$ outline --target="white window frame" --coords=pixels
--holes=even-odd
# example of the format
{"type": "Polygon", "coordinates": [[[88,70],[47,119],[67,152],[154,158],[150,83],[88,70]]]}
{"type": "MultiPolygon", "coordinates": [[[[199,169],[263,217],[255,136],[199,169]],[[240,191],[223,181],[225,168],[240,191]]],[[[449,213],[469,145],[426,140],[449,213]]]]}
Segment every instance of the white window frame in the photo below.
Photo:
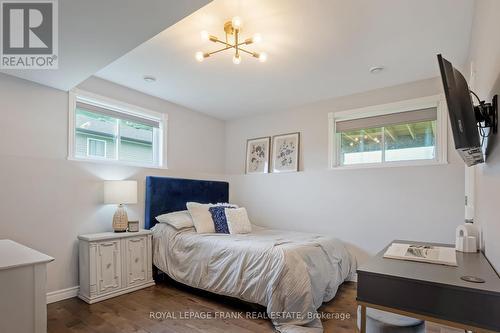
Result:
{"type": "Polygon", "coordinates": [[[106,158],[107,154],[107,142],[104,140],[87,137],[87,149],[86,156],[90,158],[95,158],[97,159],[106,158]],[[90,154],[90,140],[98,142],[103,142],[104,144],[104,156],[99,156],[90,154]]]}
{"type": "Polygon", "coordinates": [[[132,166],[150,168],[158,168],[167,169],[167,138],[168,118],[167,114],[150,110],[134,105],[126,103],[78,89],[74,89],[69,92],[68,143],[68,160],[81,161],[120,165],[132,166]],[[158,161],[151,163],[144,163],[115,160],[106,159],[92,156],[82,157],[75,155],[75,133],[76,105],[77,101],[109,109],[121,113],[159,122],[159,131],[158,142],[153,141],[154,155],[158,157],[158,161]]]}
{"type": "Polygon", "coordinates": [[[430,165],[448,164],[447,157],[448,142],[447,133],[448,121],[446,100],[442,94],[401,101],[393,103],[379,105],[337,112],[330,112],[328,115],[329,132],[328,157],[328,167],[333,170],[340,169],[375,168],[386,167],[430,165]],[[429,108],[435,107],[437,111],[436,126],[436,151],[434,159],[424,160],[393,161],[387,162],[369,163],[345,165],[340,165],[340,143],[336,131],[336,123],[342,121],[397,113],[429,108]]]}

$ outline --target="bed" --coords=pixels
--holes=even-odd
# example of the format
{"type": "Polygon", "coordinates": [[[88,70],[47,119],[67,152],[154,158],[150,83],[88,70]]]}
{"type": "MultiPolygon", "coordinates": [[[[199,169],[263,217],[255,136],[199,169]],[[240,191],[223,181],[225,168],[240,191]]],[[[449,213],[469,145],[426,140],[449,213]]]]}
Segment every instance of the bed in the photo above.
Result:
{"type": "Polygon", "coordinates": [[[354,274],[356,267],[355,259],[348,253],[341,241],[330,236],[277,230],[254,226],[252,233],[235,235],[221,234],[197,234],[193,227],[178,230],[167,224],[156,222],[155,217],[161,214],[185,209],[186,202],[193,201],[204,203],[228,202],[229,185],[225,182],[192,180],[158,177],[146,177],[146,227],[153,230],[153,263],[157,268],[177,281],[190,286],[222,295],[234,297],[265,306],[269,318],[279,332],[323,332],[322,325],[317,310],[322,303],[331,300],[337,292],[339,285],[354,274]]]}

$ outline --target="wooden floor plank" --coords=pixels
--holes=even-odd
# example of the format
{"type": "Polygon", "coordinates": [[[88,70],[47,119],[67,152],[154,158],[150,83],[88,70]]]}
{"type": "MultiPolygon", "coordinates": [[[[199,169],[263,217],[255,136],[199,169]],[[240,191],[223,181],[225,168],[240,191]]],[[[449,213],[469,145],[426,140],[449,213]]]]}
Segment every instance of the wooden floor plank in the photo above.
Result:
{"type": "Polygon", "coordinates": [[[65,333],[69,332],[71,333],[75,332],[88,333],[97,333],[94,329],[90,327],[79,318],[72,313],[67,309],[68,304],[74,301],[74,299],[70,299],[48,305],[48,322],[47,320],[48,330],[52,333],[65,333]]]}
{"type": "MultiPolygon", "coordinates": [[[[266,333],[276,332],[269,320],[261,318],[257,319],[250,319],[245,316],[249,312],[265,315],[265,308],[261,306],[244,302],[230,298],[216,295],[184,286],[171,280],[167,280],[151,287],[90,305],[76,298],[66,300],[48,305],[48,333],[71,333],[75,332],[90,333],[219,333],[249,333],[253,332],[266,333]],[[189,319],[181,318],[179,314],[194,313],[220,317],[216,319],[189,319]],[[150,318],[150,312],[158,312],[169,313],[176,318],[166,317],[162,319],[150,318]],[[241,313],[242,318],[220,318],[221,314],[241,313]]],[[[327,318],[322,319],[326,333],[341,332],[356,332],[356,283],[346,283],[340,287],[335,298],[321,307],[320,311],[325,314],[327,318]],[[350,318],[343,320],[332,318],[333,314],[348,314],[350,318]]]]}

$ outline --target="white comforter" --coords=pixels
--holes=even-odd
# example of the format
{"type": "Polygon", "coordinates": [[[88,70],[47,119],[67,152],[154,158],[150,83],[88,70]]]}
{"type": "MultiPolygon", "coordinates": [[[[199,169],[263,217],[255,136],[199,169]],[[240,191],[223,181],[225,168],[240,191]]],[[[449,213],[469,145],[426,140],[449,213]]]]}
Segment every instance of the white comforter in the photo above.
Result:
{"type": "Polygon", "coordinates": [[[323,328],[316,311],[322,303],[331,300],[335,295],[340,284],[355,272],[356,261],[346,250],[343,244],[333,237],[269,229],[255,226],[252,233],[236,235],[218,234],[197,234],[193,228],[178,230],[164,223],[158,223],[153,229],[153,242],[154,246],[153,259],[155,266],[177,281],[187,285],[215,293],[234,297],[267,307],[267,313],[278,331],[285,332],[322,332],[323,328]]]}

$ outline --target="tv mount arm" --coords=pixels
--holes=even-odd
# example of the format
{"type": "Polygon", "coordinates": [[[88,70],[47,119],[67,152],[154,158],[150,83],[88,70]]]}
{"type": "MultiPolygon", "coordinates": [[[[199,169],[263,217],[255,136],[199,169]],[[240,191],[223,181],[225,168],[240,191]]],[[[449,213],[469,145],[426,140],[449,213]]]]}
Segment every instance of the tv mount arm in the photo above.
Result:
{"type": "Polygon", "coordinates": [[[485,136],[489,136],[492,133],[496,134],[498,129],[498,95],[494,96],[491,103],[486,103],[485,101],[481,101],[477,94],[472,91],[469,92],[478,100],[479,104],[480,105],[474,106],[474,112],[476,120],[480,129],[490,128],[490,132],[485,136]]]}

